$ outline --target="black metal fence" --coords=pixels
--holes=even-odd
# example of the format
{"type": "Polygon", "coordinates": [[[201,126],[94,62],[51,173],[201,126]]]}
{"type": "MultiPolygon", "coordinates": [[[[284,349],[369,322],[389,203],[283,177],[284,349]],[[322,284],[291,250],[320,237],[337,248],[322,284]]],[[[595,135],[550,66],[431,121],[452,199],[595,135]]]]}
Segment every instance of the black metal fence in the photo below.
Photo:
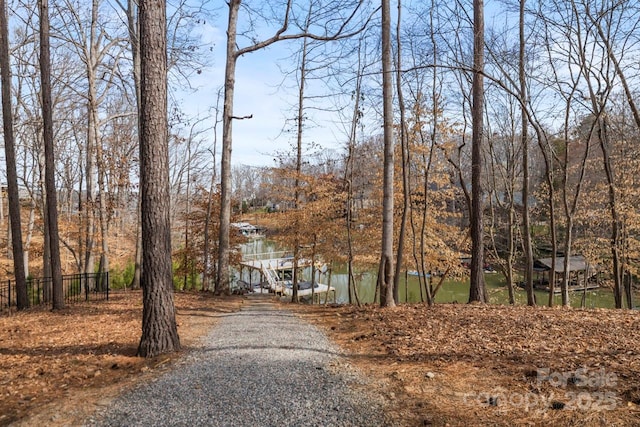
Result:
{"type": "MultiPolygon", "coordinates": [[[[63,275],[62,281],[65,304],[70,304],[82,301],[99,300],[109,300],[109,272],[101,273],[85,273],[69,275],[63,275]]],[[[52,278],[42,278],[40,279],[27,279],[27,291],[29,306],[48,305],[52,305],[52,278]]],[[[16,296],[15,281],[10,280],[4,283],[0,283],[0,314],[6,314],[16,310],[16,296]]]]}

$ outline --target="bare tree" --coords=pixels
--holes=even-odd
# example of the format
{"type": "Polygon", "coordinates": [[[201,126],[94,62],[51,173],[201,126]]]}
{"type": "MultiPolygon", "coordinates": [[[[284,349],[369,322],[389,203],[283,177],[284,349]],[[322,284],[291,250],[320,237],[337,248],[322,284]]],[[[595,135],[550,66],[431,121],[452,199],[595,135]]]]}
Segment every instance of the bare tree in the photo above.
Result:
{"type": "MultiPolygon", "coordinates": [[[[633,306],[632,288],[629,282],[624,285],[625,267],[621,249],[623,245],[623,222],[619,198],[619,188],[624,186],[616,182],[615,169],[612,159],[613,143],[611,139],[610,121],[604,111],[608,99],[608,95],[612,89],[612,76],[602,73],[598,86],[588,85],[592,108],[597,115],[597,128],[599,144],[603,155],[603,166],[606,178],[608,191],[608,202],[611,218],[611,226],[610,249],[612,258],[614,282],[614,299],[617,308],[623,308],[623,288],[627,302],[626,307],[632,310],[633,306]]],[[[627,51],[621,50],[619,59],[612,46],[616,41],[615,37],[619,34],[617,29],[624,28],[625,7],[621,4],[597,10],[597,19],[593,17],[593,12],[587,3],[584,12],[590,22],[595,26],[598,38],[598,44],[606,55],[608,62],[613,64],[615,75],[619,78],[624,94],[638,130],[640,130],[640,115],[623,69],[620,63],[627,51]]],[[[583,73],[589,78],[589,71],[585,63],[583,73]]],[[[626,43],[625,37],[624,43],[620,43],[623,47],[626,43]]]]}
{"type": "Polygon", "coordinates": [[[533,247],[531,239],[530,199],[530,190],[529,139],[528,135],[529,131],[529,127],[528,112],[526,111],[528,100],[526,67],[526,45],[525,22],[525,10],[526,0],[520,0],[519,5],[519,48],[518,73],[520,86],[521,118],[522,164],[523,177],[522,178],[522,204],[523,208],[522,217],[522,230],[524,251],[525,271],[525,287],[527,294],[527,305],[536,305],[533,283],[533,247]]]}
{"type": "Polygon", "coordinates": [[[182,225],[184,229],[184,242],[178,251],[182,256],[182,261],[175,271],[183,273],[183,290],[187,289],[188,278],[193,276],[196,261],[194,241],[198,240],[192,235],[195,229],[192,223],[193,211],[192,206],[199,188],[204,188],[207,184],[204,180],[208,174],[209,160],[209,151],[202,146],[205,140],[204,134],[211,129],[203,126],[203,122],[208,121],[208,116],[194,118],[183,124],[189,126],[176,125],[170,134],[169,153],[170,184],[171,194],[171,220],[174,230],[182,225]]]}
{"type": "Polygon", "coordinates": [[[84,244],[84,259],[83,272],[92,274],[95,269],[95,244],[97,228],[99,226],[101,245],[99,267],[99,271],[109,271],[109,249],[107,236],[109,223],[107,212],[106,165],[103,145],[104,141],[103,129],[106,122],[114,118],[103,113],[105,100],[115,86],[120,61],[123,55],[123,47],[125,40],[111,29],[105,28],[100,18],[101,0],[92,0],[87,11],[87,23],[79,5],[73,4],[70,0],[66,0],[59,16],[63,24],[60,37],[64,39],[83,64],[86,86],[83,98],[86,103],[86,138],[84,178],[86,182],[85,192],[81,196],[85,228],[82,240],[84,244]]]}
{"type": "Polygon", "coordinates": [[[483,134],[484,94],[484,81],[483,77],[484,67],[484,0],[473,0],[474,20],[474,42],[472,100],[473,98],[472,113],[473,120],[472,127],[472,192],[471,215],[471,234],[472,246],[471,277],[469,302],[487,302],[483,267],[484,263],[483,222],[482,157],[483,134]]]}
{"type": "MultiPolygon", "coordinates": [[[[136,96],[136,107],[138,114],[138,139],[141,134],[140,127],[141,102],[140,97],[140,40],[139,38],[140,30],[139,26],[137,0],[127,0],[126,6],[119,3],[122,10],[126,11],[127,22],[127,26],[129,37],[129,42],[132,55],[132,71],[136,96]]],[[[138,190],[136,238],[136,245],[134,261],[134,273],[130,285],[132,289],[136,289],[140,287],[140,283],[142,259],[142,244],[141,221],[140,207],[141,199],[138,190]]]]}
{"type": "Polygon", "coordinates": [[[211,286],[212,270],[212,261],[210,235],[214,198],[214,194],[216,191],[217,179],[218,177],[216,167],[217,137],[217,130],[220,122],[219,118],[220,114],[220,101],[222,97],[222,87],[217,92],[216,103],[214,110],[213,134],[214,134],[213,148],[211,149],[213,170],[212,171],[207,201],[203,237],[204,242],[203,251],[203,291],[209,291],[211,286]]]}
{"type": "Polygon", "coordinates": [[[50,256],[49,261],[51,272],[53,292],[53,309],[58,310],[64,308],[64,299],[60,255],[56,188],[55,181],[55,170],[54,147],[52,103],[51,98],[51,72],[49,32],[49,11],[48,0],[39,0],[40,24],[40,63],[43,125],[43,135],[45,158],[46,216],[50,256]]]}
{"type": "Polygon", "coordinates": [[[396,58],[395,62],[396,72],[396,87],[399,105],[401,161],[403,199],[401,220],[398,238],[398,243],[396,251],[396,262],[394,275],[393,288],[394,302],[399,303],[399,285],[402,272],[405,244],[405,238],[409,216],[410,206],[410,185],[409,180],[410,158],[409,153],[407,129],[404,99],[402,87],[402,55],[401,30],[402,16],[401,12],[402,8],[401,0],[398,0],[397,5],[396,44],[396,58]]]}
{"type": "Polygon", "coordinates": [[[362,115],[362,109],[361,104],[363,97],[362,91],[363,77],[366,59],[364,37],[360,37],[358,41],[357,54],[357,64],[353,97],[354,104],[348,131],[346,159],[344,169],[344,176],[343,180],[346,188],[346,213],[345,217],[347,237],[347,278],[348,300],[351,305],[355,299],[356,304],[360,307],[360,300],[355,281],[354,268],[354,243],[353,239],[354,209],[355,200],[354,199],[355,159],[356,154],[355,151],[358,132],[358,125],[362,115]]]}
{"type": "MultiPolygon", "coordinates": [[[[309,43],[309,39],[305,38],[303,40],[299,65],[298,92],[298,101],[296,123],[296,165],[294,189],[294,209],[297,210],[301,209],[301,192],[303,135],[305,115],[305,93],[310,64],[308,57],[310,48],[309,43]]],[[[292,302],[299,303],[298,289],[299,275],[299,270],[298,265],[300,257],[300,231],[299,216],[295,215],[294,235],[293,262],[292,293],[292,302]]],[[[303,31],[307,32],[311,24],[312,10],[313,5],[310,5],[308,11],[304,24],[303,31]]]]}
{"type": "Polygon", "coordinates": [[[394,193],[393,189],[394,183],[394,148],[393,125],[393,95],[392,86],[393,76],[392,72],[391,33],[390,0],[382,0],[382,73],[383,85],[382,89],[383,103],[383,132],[384,136],[383,175],[382,248],[377,280],[380,288],[380,306],[385,307],[395,307],[393,284],[394,270],[393,231],[394,193]]]}
{"type": "Polygon", "coordinates": [[[5,151],[7,174],[7,181],[9,205],[9,212],[15,282],[16,288],[17,305],[18,311],[27,308],[29,304],[27,292],[23,251],[20,206],[17,173],[13,120],[13,114],[11,98],[11,76],[9,52],[9,40],[7,9],[5,0],[0,0],[0,65],[2,93],[2,109],[5,151]]]}
{"type": "Polygon", "coordinates": [[[486,163],[488,189],[487,198],[490,211],[486,229],[491,242],[487,244],[487,251],[492,250],[494,258],[502,271],[507,282],[510,304],[515,304],[514,277],[514,265],[518,252],[516,210],[516,189],[520,178],[517,159],[520,154],[520,147],[516,122],[517,107],[515,100],[508,96],[503,100],[503,93],[496,93],[488,99],[487,116],[492,118],[493,124],[486,126],[491,137],[487,138],[488,156],[486,163]]]}

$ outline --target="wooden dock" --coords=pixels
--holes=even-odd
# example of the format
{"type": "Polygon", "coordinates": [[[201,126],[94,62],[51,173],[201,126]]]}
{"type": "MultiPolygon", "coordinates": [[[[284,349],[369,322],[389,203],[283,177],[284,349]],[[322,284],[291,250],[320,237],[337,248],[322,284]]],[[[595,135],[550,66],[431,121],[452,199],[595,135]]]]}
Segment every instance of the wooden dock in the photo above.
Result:
{"type": "MultiPolygon", "coordinates": [[[[244,269],[249,270],[249,288],[254,292],[262,292],[266,289],[269,292],[284,296],[293,296],[293,257],[280,257],[278,258],[244,260],[240,262],[241,268],[241,276],[244,269]],[[260,280],[257,282],[252,282],[255,272],[259,272],[260,280]]],[[[298,296],[304,298],[311,298],[314,302],[320,300],[320,296],[323,295],[327,298],[329,293],[333,293],[334,303],[336,299],[336,291],[334,287],[315,281],[298,281],[298,296]]],[[[312,266],[310,260],[304,259],[299,259],[297,268],[301,270],[312,266]]]]}

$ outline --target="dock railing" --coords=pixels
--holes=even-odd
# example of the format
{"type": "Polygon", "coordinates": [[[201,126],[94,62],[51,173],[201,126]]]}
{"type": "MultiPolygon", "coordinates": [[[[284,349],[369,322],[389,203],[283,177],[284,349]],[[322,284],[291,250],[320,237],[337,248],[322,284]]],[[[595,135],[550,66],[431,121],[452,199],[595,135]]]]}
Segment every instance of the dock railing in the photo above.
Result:
{"type": "Polygon", "coordinates": [[[291,257],[290,252],[284,251],[273,251],[269,252],[250,254],[243,254],[243,260],[250,261],[255,261],[276,258],[287,258],[291,257]]]}

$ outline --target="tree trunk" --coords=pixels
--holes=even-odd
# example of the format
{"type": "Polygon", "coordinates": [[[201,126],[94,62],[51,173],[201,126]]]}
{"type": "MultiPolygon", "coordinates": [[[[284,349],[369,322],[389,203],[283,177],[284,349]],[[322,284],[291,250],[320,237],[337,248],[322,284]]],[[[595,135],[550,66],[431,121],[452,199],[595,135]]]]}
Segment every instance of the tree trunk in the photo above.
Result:
{"type": "MultiPolygon", "coordinates": [[[[508,235],[508,247],[509,247],[505,269],[505,278],[506,276],[509,295],[509,303],[514,306],[515,302],[514,281],[514,255],[516,247],[516,238],[515,234],[516,226],[516,215],[512,190],[511,193],[508,210],[509,210],[509,219],[508,224],[509,228],[508,235]]],[[[529,293],[527,289],[528,301],[528,305],[535,305],[535,298],[533,302],[529,301],[529,293]]]]}
{"type": "MultiPolygon", "coordinates": [[[[138,144],[141,133],[140,124],[141,107],[140,80],[140,57],[139,22],[136,15],[137,9],[137,2],[134,0],[128,0],[126,12],[128,26],[129,40],[131,48],[133,64],[133,77],[136,96],[136,105],[138,113],[138,144]]],[[[134,274],[130,286],[133,289],[140,289],[140,284],[142,257],[142,242],[140,204],[140,191],[138,191],[136,234],[136,248],[135,255],[134,274]]]]}
{"type": "MultiPolygon", "coordinates": [[[[4,198],[1,194],[0,197],[0,223],[4,222],[4,198]]],[[[5,5],[5,9],[6,11],[6,7],[5,5]]]]}
{"type": "Polygon", "coordinates": [[[130,285],[131,289],[140,289],[141,285],[142,253],[142,241],[141,218],[141,195],[139,191],[138,196],[136,218],[136,245],[134,263],[134,273],[130,285]]]}
{"type": "MultiPolygon", "coordinates": [[[[294,230],[295,235],[294,244],[294,265],[292,289],[292,302],[299,303],[298,288],[299,279],[297,272],[297,263],[299,259],[300,231],[299,210],[301,209],[300,202],[301,185],[302,163],[302,151],[304,122],[304,102],[307,67],[308,41],[305,37],[301,54],[298,94],[296,140],[296,170],[294,188],[294,208],[296,211],[294,230]]],[[[305,22],[307,29],[310,24],[309,19],[311,12],[311,5],[305,22]]]]}
{"type": "Polygon", "coordinates": [[[28,278],[30,274],[29,269],[30,252],[31,242],[33,237],[33,233],[35,226],[35,211],[36,207],[35,202],[32,198],[31,205],[29,211],[29,219],[27,227],[27,231],[25,239],[24,250],[24,272],[26,278],[28,278]]]}
{"type": "Polygon", "coordinates": [[[396,254],[396,261],[393,286],[393,294],[395,303],[399,303],[399,285],[404,259],[404,245],[408,219],[409,211],[410,194],[409,171],[410,164],[407,129],[405,121],[405,112],[404,99],[402,90],[401,57],[401,36],[400,32],[401,24],[401,0],[398,0],[397,7],[396,48],[396,80],[400,119],[400,138],[402,161],[401,160],[402,176],[403,201],[401,221],[398,238],[398,244],[396,254]]]}
{"type": "MultiPolygon", "coordinates": [[[[38,159],[38,183],[39,191],[42,196],[38,201],[43,218],[43,238],[44,242],[43,247],[43,254],[42,258],[43,262],[42,276],[45,278],[52,278],[50,244],[48,221],[48,213],[46,207],[46,188],[44,176],[45,174],[44,154],[41,154],[38,159]]],[[[52,285],[51,280],[45,280],[43,284],[43,301],[49,303],[52,301],[52,285]]]]}
{"type": "Polygon", "coordinates": [[[173,293],[171,251],[171,232],[169,218],[169,186],[167,100],[166,3],[158,0],[141,0],[140,5],[141,75],[141,118],[140,161],[143,262],[141,281],[143,292],[143,305],[142,334],[137,355],[144,357],[153,357],[159,354],[175,351],[181,347],[177,331],[173,293]]]}
{"type": "Polygon", "coordinates": [[[191,146],[192,140],[188,137],[187,144],[187,154],[186,177],[186,188],[185,201],[186,205],[185,209],[184,240],[184,247],[183,266],[184,270],[183,275],[183,284],[182,289],[187,291],[189,284],[189,277],[192,269],[189,267],[190,259],[189,255],[190,253],[189,249],[190,243],[189,237],[190,217],[191,209],[190,202],[191,180],[191,146]]]}
{"type": "MultiPolygon", "coordinates": [[[[99,204],[99,218],[101,238],[101,252],[98,272],[101,274],[105,272],[109,271],[109,246],[108,242],[109,228],[109,221],[106,204],[108,195],[104,188],[104,171],[103,169],[104,165],[101,165],[101,161],[98,161],[99,176],[98,179],[98,193],[100,197],[99,204]]],[[[98,150],[100,156],[102,155],[100,150],[98,150]]]]}
{"type": "Polygon", "coordinates": [[[610,155],[610,144],[608,134],[608,125],[606,117],[599,120],[598,133],[601,149],[603,153],[603,165],[607,179],[608,189],[608,202],[611,215],[611,226],[610,249],[612,256],[614,283],[614,297],[616,308],[623,308],[623,301],[625,294],[627,297],[627,308],[633,309],[633,302],[630,297],[630,293],[624,292],[623,275],[623,264],[620,253],[620,226],[621,222],[618,207],[614,172],[610,155]]]}
{"type": "Polygon", "coordinates": [[[528,131],[529,123],[526,108],[528,100],[525,63],[526,44],[524,28],[525,8],[526,0],[520,0],[519,35],[519,75],[521,106],[521,113],[522,125],[521,123],[523,159],[522,157],[523,179],[522,188],[523,218],[522,230],[523,237],[525,272],[525,288],[527,295],[527,304],[531,306],[536,304],[533,282],[533,251],[531,239],[531,235],[529,195],[529,160],[528,131]]]}
{"type": "Polygon", "coordinates": [[[203,291],[209,291],[211,284],[211,268],[210,231],[211,217],[213,209],[213,200],[217,175],[215,171],[216,158],[215,154],[216,148],[215,140],[214,139],[213,160],[212,162],[214,170],[211,179],[208,197],[203,236],[204,243],[203,254],[203,291]]]}
{"type": "Polygon", "coordinates": [[[487,301],[483,269],[484,257],[483,230],[483,217],[482,162],[484,94],[483,81],[484,61],[484,7],[483,0],[473,0],[474,18],[474,70],[472,88],[472,97],[473,101],[472,112],[472,185],[471,222],[472,257],[470,273],[471,277],[469,302],[477,302],[486,303],[487,301]]]}
{"type": "MultiPolygon", "coordinates": [[[[569,289],[570,263],[569,263],[572,251],[573,237],[573,227],[574,225],[573,216],[568,216],[566,220],[567,221],[566,226],[564,240],[564,252],[563,273],[561,285],[561,299],[563,307],[568,307],[570,303],[569,289]]],[[[555,269],[555,263],[554,266],[552,270],[555,269]]]]}
{"type": "Polygon", "coordinates": [[[346,188],[346,195],[345,206],[346,210],[345,221],[347,236],[347,275],[348,303],[353,305],[354,299],[359,307],[360,305],[356,284],[354,276],[353,265],[354,254],[352,228],[354,213],[353,180],[354,178],[354,162],[355,150],[360,112],[360,104],[362,93],[362,39],[358,39],[357,56],[357,71],[353,96],[354,102],[353,111],[351,119],[347,149],[347,157],[344,170],[344,181],[346,188]]]}
{"type": "Polygon", "coordinates": [[[217,274],[215,294],[230,294],[229,275],[229,258],[230,242],[229,238],[231,210],[231,165],[233,106],[235,83],[235,72],[237,60],[236,47],[236,34],[238,14],[241,0],[229,0],[229,13],[227,33],[227,47],[225,71],[225,86],[223,110],[223,128],[221,162],[221,194],[217,274]]]}
{"type": "Polygon", "coordinates": [[[383,183],[382,242],[381,255],[378,273],[378,281],[380,285],[380,306],[385,307],[395,307],[393,284],[394,267],[393,240],[394,184],[394,160],[393,127],[393,103],[391,55],[391,33],[390,0],[382,0],[382,41],[383,117],[384,150],[383,183]]]}
{"type": "Polygon", "coordinates": [[[292,270],[292,296],[291,303],[300,303],[298,292],[298,283],[300,279],[299,274],[300,273],[299,268],[300,251],[299,248],[299,241],[296,237],[295,242],[295,246],[293,251],[292,270]]]}
{"type": "Polygon", "coordinates": [[[85,257],[84,255],[85,264],[83,267],[85,273],[92,273],[95,261],[94,256],[95,216],[94,183],[93,174],[94,176],[94,160],[95,134],[95,127],[97,126],[93,112],[94,107],[92,106],[95,95],[90,89],[88,95],[88,112],[87,135],[86,158],[85,171],[84,175],[86,180],[84,211],[85,221],[85,257]]]}
{"type": "Polygon", "coordinates": [[[49,13],[48,0],[39,0],[40,22],[40,64],[43,122],[43,136],[45,160],[45,178],[46,198],[47,226],[49,233],[50,262],[53,292],[53,309],[58,310],[64,308],[64,298],[60,257],[56,190],[55,179],[55,165],[52,108],[51,85],[50,45],[49,40],[49,13]]]}
{"type": "Polygon", "coordinates": [[[93,68],[95,64],[95,49],[94,40],[97,22],[97,0],[92,0],[92,15],[89,40],[87,40],[88,47],[88,57],[85,58],[86,63],[87,91],[87,130],[85,176],[86,182],[86,190],[84,207],[86,220],[85,239],[86,244],[85,249],[85,258],[84,273],[93,273],[95,261],[94,254],[95,231],[96,227],[95,224],[96,210],[94,196],[94,160],[96,155],[95,151],[96,149],[98,128],[96,84],[93,68]]]}
{"type": "MultiPolygon", "coordinates": [[[[549,194],[548,198],[549,202],[549,214],[550,234],[552,257],[551,255],[552,265],[555,266],[557,254],[557,223],[555,201],[554,179],[552,169],[552,162],[551,158],[547,158],[545,157],[547,184],[549,188],[549,194]]],[[[555,282],[556,280],[555,269],[553,267],[549,273],[549,287],[548,306],[552,307],[554,303],[555,282]]],[[[538,136],[539,138],[542,132],[538,131],[538,136]]]]}
{"type": "MultiPolygon", "coordinates": [[[[434,301],[435,293],[432,288],[428,265],[425,255],[427,243],[426,238],[427,221],[429,210],[429,189],[430,174],[438,141],[437,141],[439,122],[439,110],[440,112],[438,85],[438,47],[435,35],[434,14],[435,0],[432,0],[429,13],[430,29],[430,40],[432,44],[432,89],[431,94],[432,108],[432,118],[431,131],[429,137],[430,146],[428,150],[421,150],[422,172],[422,191],[424,198],[424,204],[420,217],[419,242],[416,242],[416,227],[414,222],[413,215],[411,215],[411,223],[413,238],[413,255],[417,270],[421,301],[432,307],[434,301]]],[[[416,109],[416,122],[420,122],[422,114],[421,109],[416,109]]],[[[412,157],[407,153],[409,165],[412,157]]],[[[421,133],[419,138],[424,142],[421,133]]]]}
{"type": "MultiPolygon", "coordinates": [[[[98,195],[99,197],[98,210],[101,241],[101,251],[98,272],[101,274],[109,270],[109,243],[108,239],[109,229],[109,220],[107,210],[107,199],[109,195],[105,182],[106,166],[103,161],[104,155],[102,147],[101,133],[98,127],[98,118],[97,105],[95,105],[96,111],[94,112],[96,119],[95,139],[96,157],[96,162],[98,177],[98,195]]],[[[93,268],[87,273],[94,273],[93,268]]],[[[95,79],[93,75],[90,80],[95,79]]]]}
{"type": "Polygon", "coordinates": [[[2,99],[2,109],[8,195],[11,238],[16,294],[16,302],[18,311],[27,308],[29,304],[26,282],[24,257],[22,239],[20,205],[17,174],[11,96],[11,76],[9,50],[7,12],[5,0],[0,0],[0,63],[2,99]]]}

